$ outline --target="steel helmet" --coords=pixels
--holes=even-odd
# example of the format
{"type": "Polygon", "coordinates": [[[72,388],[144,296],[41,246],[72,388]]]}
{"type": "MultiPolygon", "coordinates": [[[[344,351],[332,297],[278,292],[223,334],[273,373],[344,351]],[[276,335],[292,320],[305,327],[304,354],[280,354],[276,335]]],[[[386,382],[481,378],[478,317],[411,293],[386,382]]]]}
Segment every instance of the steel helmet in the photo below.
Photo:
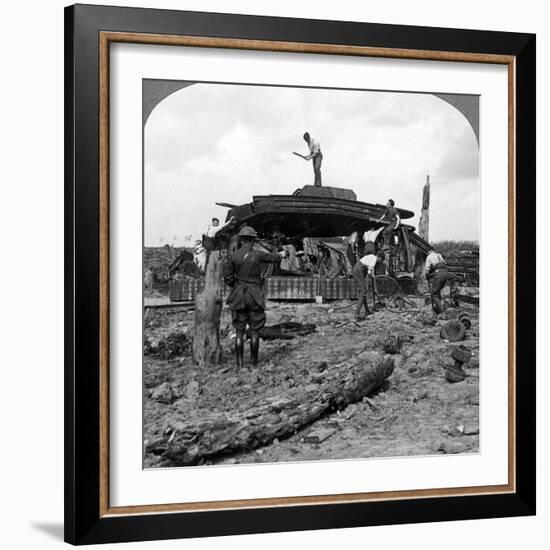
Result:
{"type": "Polygon", "coordinates": [[[466,333],[466,328],[463,323],[462,323],[457,320],[448,321],[441,329],[440,334],[440,338],[454,342],[464,340],[466,333]]]}
{"type": "Polygon", "coordinates": [[[238,234],[239,237],[256,237],[258,236],[256,231],[252,227],[244,225],[240,230],[238,234]]]}

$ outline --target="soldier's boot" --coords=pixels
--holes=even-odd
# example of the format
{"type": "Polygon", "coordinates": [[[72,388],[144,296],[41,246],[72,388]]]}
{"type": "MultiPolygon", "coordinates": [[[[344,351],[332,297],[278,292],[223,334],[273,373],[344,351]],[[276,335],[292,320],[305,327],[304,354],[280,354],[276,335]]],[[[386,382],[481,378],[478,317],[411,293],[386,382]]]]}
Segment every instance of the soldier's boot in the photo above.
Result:
{"type": "Polygon", "coordinates": [[[369,307],[367,298],[365,295],[364,300],[365,312],[366,316],[370,315],[372,313],[369,307]]]}
{"type": "Polygon", "coordinates": [[[259,348],[259,344],[260,340],[258,331],[254,331],[250,330],[250,341],[251,361],[252,367],[256,367],[258,363],[259,348]]]}
{"type": "Polygon", "coordinates": [[[358,320],[362,320],[363,318],[361,315],[361,311],[364,306],[365,310],[365,315],[367,316],[371,313],[369,308],[367,299],[365,295],[364,295],[359,298],[358,303],[356,308],[355,319],[358,320]]]}
{"type": "Polygon", "coordinates": [[[438,296],[432,295],[432,299],[433,309],[436,314],[438,314],[443,313],[444,309],[441,300],[438,296]]]}
{"type": "Polygon", "coordinates": [[[360,320],[361,318],[361,311],[363,304],[363,298],[360,296],[358,299],[356,308],[355,313],[355,318],[356,320],[360,320]]]}
{"type": "Polygon", "coordinates": [[[244,331],[237,331],[235,342],[234,347],[235,345],[235,350],[236,362],[238,368],[244,366],[244,331]]]}

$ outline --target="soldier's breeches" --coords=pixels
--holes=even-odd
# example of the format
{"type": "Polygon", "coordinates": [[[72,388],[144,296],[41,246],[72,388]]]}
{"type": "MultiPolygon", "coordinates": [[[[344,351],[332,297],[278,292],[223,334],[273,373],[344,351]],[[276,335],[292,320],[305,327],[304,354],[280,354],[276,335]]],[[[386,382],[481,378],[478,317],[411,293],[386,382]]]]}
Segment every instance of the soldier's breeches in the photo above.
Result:
{"type": "Polygon", "coordinates": [[[366,298],[368,291],[368,285],[366,277],[366,268],[358,261],[353,267],[352,271],[352,275],[357,285],[358,293],[360,297],[365,296],[366,298]]]}
{"type": "Polygon", "coordinates": [[[436,297],[441,298],[441,290],[445,284],[448,278],[449,274],[447,269],[438,269],[433,276],[431,282],[431,295],[436,297]]]}
{"type": "Polygon", "coordinates": [[[232,310],[232,321],[234,328],[238,331],[244,331],[248,325],[249,330],[258,331],[265,326],[266,320],[265,310],[261,309],[253,310],[249,309],[232,310]]]}
{"type": "Polygon", "coordinates": [[[322,158],[323,158],[321,154],[314,156],[312,160],[314,175],[314,186],[322,186],[322,179],[321,172],[322,158]]]}

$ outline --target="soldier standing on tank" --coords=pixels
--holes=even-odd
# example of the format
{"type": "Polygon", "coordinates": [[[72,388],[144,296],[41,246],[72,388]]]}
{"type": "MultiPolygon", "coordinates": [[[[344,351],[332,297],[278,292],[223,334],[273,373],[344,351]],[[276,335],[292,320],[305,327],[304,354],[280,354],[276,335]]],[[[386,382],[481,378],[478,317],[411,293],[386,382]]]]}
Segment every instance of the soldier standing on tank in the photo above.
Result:
{"type": "Polygon", "coordinates": [[[306,142],[310,151],[309,155],[302,157],[306,160],[312,160],[314,175],[314,186],[322,186],[321,168],[323,157],[320,146],[319,142],[312,137],[310,135],[308,132],[304,132],[303,138],[306,142]]]}
{"type": "Polygon", "coordinates": [[[247,325],[249,329],[251,358],[252,366],[257,366],[259,350],[259,330],[265,326],[266,319],[265,310],[265,297],[262,289],[261,270],[262,264],[279,262],[281,258],[286,256],[286,251],[272,253],[254,249],[254,243],[257,233],[252,227],[243,226],[238,235],[241,245],[239,249],[232,253],[224,269],[224,280],[232,289],[227,298],[226,302],[232,312],[232,322],[236,332],[235,351],[237,366],[242,367],[244,363],[244,336],[247,325]]]}
{"type": "Polygon", "coordinates": [[[385,248],[391,248],[393,241],[393,237],[394,231],[399,227],[400,221],[399,211],[395,207],[395,203],[393,199],[389,199],[386,205],[386,209],[384,213],[377,222],[378,223],[385,219],[389,223],[384,227],[383,233],[385,244],[385,248]]]}

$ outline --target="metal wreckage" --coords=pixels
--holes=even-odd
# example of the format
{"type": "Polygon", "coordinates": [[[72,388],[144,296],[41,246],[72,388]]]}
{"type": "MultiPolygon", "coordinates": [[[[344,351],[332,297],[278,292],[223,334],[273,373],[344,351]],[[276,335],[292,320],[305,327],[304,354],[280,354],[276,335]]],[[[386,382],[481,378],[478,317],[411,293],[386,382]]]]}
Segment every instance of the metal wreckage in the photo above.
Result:
{"type": "MultiPolygon", "coordinates": [[[[349,302],[358,296],[346,250],[351,232],[379,231],[385,206],[358,201],[353,190],[307,186],[292,194],[254,196],[249,204],[237,205],[218,203],[228,208],[226,221],[233,220],[213,238],[202,238],[210,256],[204,276],[189,276],[195,266],[188,250],[171,264],[170,300],[179,303],[170,314],[164,307],[145,316],[145,465],[149,467],[268,461],[439,453],[476,452],[479,443],[478,410],[479,327],[475,300],[466,309],[448,308],[444,319],[439,320],[418,303],[426,298],[419,284],[429,243],[405,222],[400,223],[390,242],[377,232],[375,243],[385,253],[385,274],[377,275],[378,298],[384,307],[373,324],[362,325],[351,319],[349,302]],[[260,368],[233,365],[233,345],[227,310],[222,307],[221,260],[236,243],[235,235],[243,225],[253,226],[259,235],[256,245],[271,250],[284,247],[288,256],[278,265],[265,272],[264,289],[268,298],[279,301],[269,306],[271,324],[259,332],[264,343],[260,368]],[[399,364],[399,391],[374,394],[390,377],[399,364]],[[449,393],[438,374],[443,366],[447,383],[466,382],[449,393]],[[409,431],[420,427],[426,434],[412,438],[409,431]],[[371,449],[366,432],[378,438],[371,449]],[[340,300],[339,304],[310,304],[316,302],[340,300]],[[463,438],[447,436],[450,427],[463,438]],[[469,330],[466,345],[458,344],[469,330]],[[371,409],[381,415],[371,419],[371,409]],[[419,424],[419,414],[427,420],[419,424]]],[[[474,257],[447,263],[456,282],[474,282],[478,272],[474,257]]],[[[428,234],[429,181],[425,187],[419,225],[421,233],[428,234]]],[[[397,209],[402,220],[412,219],[413,211],[397,209]]]]}
{"type": "MultiPolygon", "coordinates": [[[[429,243],[417,233],[415,227],[402,221],[414,217],[414,211],[397,208],[402,222],[394,232],[390,243],[385,243],[381,232],[386,222],[379,222],[385,211],[385,205],[359,201],[353,190],[343,188],[307,185],[290,195],[254,195],[251,202],[240,205],[218,202],[219,206],[228,207],[226,221],[233,219],[231,224],[219,232],[215,239],[203,236],[203,245],[209,250],[233,245],[227,243],[242,225],[251,225],[260,236],[255,246],[269,250],[282,247],[289,253],[278,265],[268,264],[264,273],[264,290],[267,298],[275,300],[320,300],[357,299],[357,289],[351,274],[352,266],[346,252],[350,235],[355,231],[361,236],[366,232],[373,231],[377,250],[383,250],[385,258],[383,272],[377,273],[377,290],[380,297],[390,301],[402,301],[406,295],[416,294],[421,281],[424,261],[430,247],[429,243]]],[[[447,258],[451,279],[450,288],[456,303],[460,283],[478,283],[478,257],[469,256],[447,258]]],[[[177,276],[170,282],[170,300],[175,301],[192,300],[203,284],[201,280],[177,276]]],[[[189,272],[190,257],[179,257],[171,267],[171,274],[189,272]]]]}

